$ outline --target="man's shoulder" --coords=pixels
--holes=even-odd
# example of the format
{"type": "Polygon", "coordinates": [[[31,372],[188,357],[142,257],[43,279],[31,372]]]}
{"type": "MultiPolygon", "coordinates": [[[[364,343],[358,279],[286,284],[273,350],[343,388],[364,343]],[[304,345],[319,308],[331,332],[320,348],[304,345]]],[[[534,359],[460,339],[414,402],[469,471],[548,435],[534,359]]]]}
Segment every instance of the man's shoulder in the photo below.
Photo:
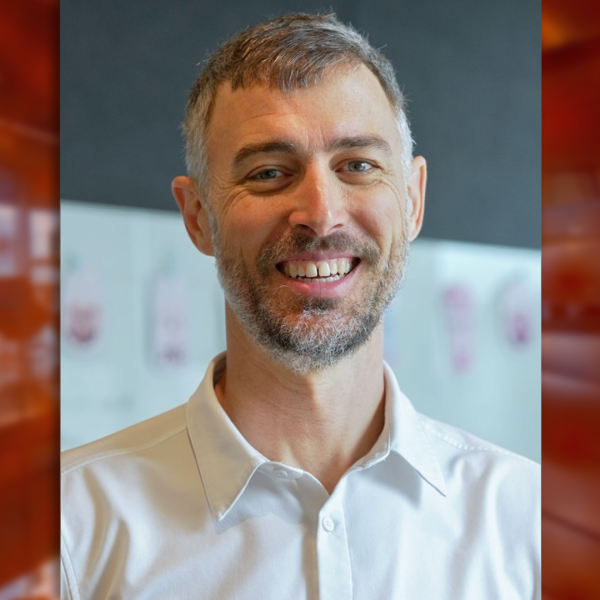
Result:
{"type": "Polygon", "coordinates": [[[449,505],[455,508],[459,515],[468,514],[467,519],[478,527],[484,522],[488,534],[506,540],[507,544],[539,556],[539,548],[541,521],[541,468],[539,464],[525,457],[482,439],[459,428],[424,416],[420,416],[421,423],[429,439],[431,448],[439,463],[445,483],[449,505]],[[521,543],[525,532],[529,541],[525,547],[521,543]]]}
{"type": "Polygon", "coordinates": [[[529,478],[534,482],[539,481],[541,474],[541,466],[534,461],[515,452],[511,451],[454,426],[423,415],[419,414],[421,424],[427,433],[438,459],[448,468],[469,465],[469,469],[474,472],[479,471],[485,472],[502,470],[513,473],[520,472],[524,477],[529,478]]]}
{"type": "Polygon", "coordinates": [[[187,428],[186,413],[186,404],[173,409],[93,442],[66,451],[61,454],[61,476],[64,477],[87,466],[98,465],[104,465],[109,462],[134,461],[146,452],[159,447],[181,433],[185,433],[187,428]]]}

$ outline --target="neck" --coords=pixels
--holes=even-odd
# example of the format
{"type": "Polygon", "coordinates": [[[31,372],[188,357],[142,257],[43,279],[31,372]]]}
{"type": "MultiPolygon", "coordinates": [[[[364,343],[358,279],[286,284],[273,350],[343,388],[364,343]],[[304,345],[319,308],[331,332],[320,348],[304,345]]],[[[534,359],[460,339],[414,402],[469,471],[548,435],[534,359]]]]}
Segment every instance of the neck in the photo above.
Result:
{"type": "Polygon", "coordinates": [[[344,473],[373,447],[383,428],[384,420],[383,334],[381,323],[367,343],[353,355],[342,360],[331,368],[305,374],[298,374],[276,361],[261,347],[248,337],[229,308],[227,308],[227,364],[225,372],[215,387],[218,399],[232,421],[249,443],[268,459],[301,468],[316,477],[330,494],[344,473]]]}

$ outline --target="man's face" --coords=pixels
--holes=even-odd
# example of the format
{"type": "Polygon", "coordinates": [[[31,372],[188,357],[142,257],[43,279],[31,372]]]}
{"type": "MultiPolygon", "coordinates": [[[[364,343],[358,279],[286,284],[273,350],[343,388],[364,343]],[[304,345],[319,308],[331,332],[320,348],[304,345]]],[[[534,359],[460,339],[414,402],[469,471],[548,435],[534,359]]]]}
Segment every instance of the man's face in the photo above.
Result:
{"type": "Polygon", "coordinates": [[[366,343],[401,284],[408,253],[408,229],[413,220],[413,207],[407,201],[400,136],[392,108],[375,76],[363,66],[353,70],[337,70],[326,74],[318,85],[289,92],[259,86],[233,91],[227,84],[218,91],[207,139],[210,180],[208,198],[212,214],[212,247],[228,304],[248,334],[284,364],[302,373],[330,366],[366,343]]]}

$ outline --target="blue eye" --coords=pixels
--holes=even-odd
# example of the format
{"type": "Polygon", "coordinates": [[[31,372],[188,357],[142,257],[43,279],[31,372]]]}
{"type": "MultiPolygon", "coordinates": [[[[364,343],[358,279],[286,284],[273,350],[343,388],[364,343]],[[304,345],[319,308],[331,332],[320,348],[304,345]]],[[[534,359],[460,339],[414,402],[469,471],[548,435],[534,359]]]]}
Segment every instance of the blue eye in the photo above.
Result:
{"type": "Polygon", "coordinates": [[[250,178],[257,180],[271,180],[276,178],[281,175],[281,171],[274,169],[266,169],[255,174],[250,178]]]}
{"type": "Polygon", "coordinates": [[[364,161],[352,161],[348,163],[348,171],[356,173],[365,172],[370,170],[374,167],[368,162],[364,161]]]}

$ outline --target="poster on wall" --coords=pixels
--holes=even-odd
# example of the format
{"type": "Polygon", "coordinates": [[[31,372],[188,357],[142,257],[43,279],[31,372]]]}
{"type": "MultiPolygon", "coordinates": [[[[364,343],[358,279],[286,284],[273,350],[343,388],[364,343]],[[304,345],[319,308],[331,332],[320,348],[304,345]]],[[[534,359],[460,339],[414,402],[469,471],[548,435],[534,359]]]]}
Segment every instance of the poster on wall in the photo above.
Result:
{"type": "Polygon", "coordinates": [[[150,329],[150,349],[151,361],[155,366],[168,368],[173,367],[183,366],[189,361],[190,347],[189,333],[190,329],[189,316],[189,306],[190,300],[188,286],[183,278],[173,274],[160,274],[154,278],[151,288],[150,329]]]}
{"type": "Polygon", "coordinates": [[[104,319],[103,296],[98,275],[90,269],[80,266],[74,266],[68,270],[63,283],[63,307],[62,320],[64,337],[70,348],[76,352],[86,352],[97,346],[103,334],[104,319]]]}
{"type": "Polygon", "coordinates": [[[446,286],[442,291],[443,314],[448,343],[448,351],[451,365],[453,370],[458,373],[464,373],[470,370],[473,364],[475,353],[476,336],[475,303],[472,291],[467,284],[460,282],[455,282],[446,286]]]}
{"type": "Polygon", "coordinates": [[[531,284],[525,274],[515,273],[500,285],[497,301],[498,319],[502,338],[512,349],[523,349],[532,343],[535,328],[536,310],[531,284]]]}

